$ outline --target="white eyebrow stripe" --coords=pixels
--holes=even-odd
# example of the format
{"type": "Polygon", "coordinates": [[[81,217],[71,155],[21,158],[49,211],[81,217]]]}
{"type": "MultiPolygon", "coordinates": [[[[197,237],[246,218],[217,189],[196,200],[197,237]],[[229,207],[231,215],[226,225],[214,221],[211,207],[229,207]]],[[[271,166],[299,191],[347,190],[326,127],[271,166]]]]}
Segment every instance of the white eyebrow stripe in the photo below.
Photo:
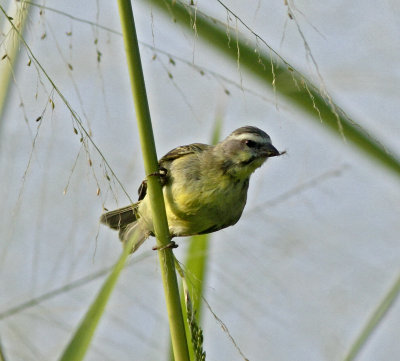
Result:
{"type": "Polygon", "coordinates": [[[243,133],[241,134],[232,136],[232,139],[241,140],[251,140],[261,144],[265,144],[270,143],[270,139],[269,139],[253,133],[243,133]]]}

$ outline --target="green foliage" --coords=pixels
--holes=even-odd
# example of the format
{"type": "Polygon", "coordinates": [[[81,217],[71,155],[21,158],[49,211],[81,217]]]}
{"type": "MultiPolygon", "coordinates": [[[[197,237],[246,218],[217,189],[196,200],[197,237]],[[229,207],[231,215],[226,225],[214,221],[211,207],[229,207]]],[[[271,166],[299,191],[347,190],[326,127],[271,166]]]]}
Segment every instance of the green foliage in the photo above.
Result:
{"type": "Polygon", "coordinates": [[[190,296],[190,295],[186,287],[184,290],[185,297],[186,309],[187,320],[191,334],[191,338],[194,355],[194,361],[205,361],[206,357],[206,353],[203,349],[203,332],[198,324],[195,313],[190,296]]]}
{"type": "Polygon", "coordinates": [[[398,278],[390,289],[386,294],[380,303],[371,315],[365,326],[362,329],[359,335],[355,341],[351,346],[349,351],[345,357],[343,361],[353,361],[356,357],[361,349],[367,341],[380,322],[387,313],[397,298],[400,291],[400,276],[398,278]]]}
{"type": "Polygon", "coordinates": [[[110,274],[107,278],[94,301],[86,313],[81,323],[60,358],[60,361],[79,361],[83,359],[89,347],[91,341],[100,319],[103,314],[109,298],[115,286],[119,276],[130,253],[130,251],[136,238],[132,237],[124,248],[121,256],[110,274]]]}
{"type": "Polygon", "coordinates": [[[254,42],[239,37],[236,29],[231,29],[225,25],[218,22],[198,11],[195,6],[191,6],[172,0],[159,1],[151,0],[151,4],[156,7],[182,26],[190,29],[195,28],[197,36],[211,46],[236,62],[240,68],[248,71],[254,75],[269,88],[277,94],[282,96],[310,116],[310,120],[324,125],[331,131],[343,138],[356,147],[367,156],[400,176],[400,160],[391,154],[355,122],[347,116],[343,110],[338,106],[325,90],[321,79],[321,86],[316,86],[281,57],[253,32],[254,42]],[[266,52],[259,48],[258,42],[264,43],[267,48],[266,52]]]}
{"type": "MultiPolygon", "coordinates": [[[[254,51],[254,45],[237,37],[230,45],[227,35],[229,29],[214,22],[200,13],[195,14],[194,8],[182,5],[178,2],[167,0],[161,2],[153,0],[152,4],[173,16],[184,26],[192,26],[192,21],[196,21],[197,35],[235,61],[243,68],[254,74],[270,88],[290,101],[300,109],[310,115],[310,119],[322,123],[331,131],[343,137],[373,160],[400,175],[400,162],[345,114],[326,93],[321,91],[281,58],[277,54],[273,57],[259,50],[254,51]]],[[[149,112],[140,61],[132,14],[129,1],[119,0],[120,10],[136,109],[143,153],[145,159],[146,175],[157,172],[157,159],[149,112]]],[[[205,360],[205,352],[203,348],[203,332],[199,325],[203,287],[205,282],[209,237],[208,235],[193,237],[188,251],[187,272],[194,286],[191,290],[192,298],[184,279],[184,284],[187,326],[191,336],[192,352],[196,361],[205,360]]],[[[129,255],[130,243],[125,247],[121,256],[100,290],[96,298],[88,310],[60,359],[78,361],[83,359],[120,274],[129,255]]],[[[187,360],[187,343],[182,325],[183,321],[179,300],[172,251],[166,248],[159,253],[165,288],[174,348],[178,348],[176,360],[187,360]]],[[[400,278],[387,294],[373,313],[346,357],[346,361],[353,360],[361,348],[393,303],[400,290],[400,278]]],[[[156,223],[157,242],[160,246],[169,242],[161,188],[156,177],[151,177],[149,184],[149,194],[152,198],[156,223]]],[[[15,56],[10,49],[3,62],[13,60],[15,56]]],[[[0,346],[0,359],[4,359],[1,344],[0,346]]],[[[102,54],[97,51],[99,62],[102,54]]],[[[7,88],[4,81],[3,90],[7,88]]],[[[216,135],[213,142],[220,137],[216,135]]]]}
{"type": "MultiPolygon", "coordinates": [[[[181,302],[185,317],[186,317],[186,323],[185,325],[186,333],[191,342],[188,344],[190,356],[190,360],[195,361],[205,361],[206,354],[203,348],[203,332],[198,322],[199,319],[197,309],[193,305],[193,304],[188,285],[188,281],[185,273],[176,259],[175,261],[175,266],[182,279],[182,289],[183,289],[181,302]]],[[[199,289],[191,286],[192,294],[202,299],[202,293],[199,294],[199,289]]],[[[201,306],[200,299],[197,303],[197,307],[201,306]]],[[[170,356],[170,360],[174,360],[172,353],[170,356]]],[[[197,237],[192,237],[192,241],[195,241],[197,237]]]]}

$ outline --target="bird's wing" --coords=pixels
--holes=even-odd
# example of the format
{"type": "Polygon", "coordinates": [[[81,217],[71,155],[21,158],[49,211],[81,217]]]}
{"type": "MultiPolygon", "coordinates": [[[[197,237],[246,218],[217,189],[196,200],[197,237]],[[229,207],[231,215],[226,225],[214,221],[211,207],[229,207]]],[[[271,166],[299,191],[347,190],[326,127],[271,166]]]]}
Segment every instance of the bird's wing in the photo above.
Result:
{"type": "Polygon", "coordinates": [[[188,145],[180,146],[172,150],[162,157],[159,162],[160,166],[162,167],[165,162],[172,161],[176,159],[184,156],[190,154],[200,153],[209,148],[210,146],[206,144],[198,143],[194,143],[188,145]]]}
{"type": "MultiPolygon", "coordinates": [[[[191,154],[200,153],[209,148],[210,145],[199,143],[194,143],[188,145],[180,146],[170,151],[162,157],[159,161],[160,173],[160,177],[162,186],[166,185],[168,178],[168,171],[164,167],[167,163],[184,156],[191,154]],[[165,174],[162,174],[164,170],[165,174]]],[[[138,190],[139,201],[143,199],[147,193],[147,182],[145,179],[141,184],[138,190]]]]}

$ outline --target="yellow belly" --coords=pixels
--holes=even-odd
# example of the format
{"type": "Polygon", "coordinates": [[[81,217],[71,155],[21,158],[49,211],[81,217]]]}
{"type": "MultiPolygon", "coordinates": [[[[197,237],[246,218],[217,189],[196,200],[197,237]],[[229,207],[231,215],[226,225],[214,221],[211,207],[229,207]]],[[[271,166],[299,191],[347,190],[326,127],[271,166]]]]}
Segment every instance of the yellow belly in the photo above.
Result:
{"type": "Polygon", "coordinates": [[[235,224],[241,216],[246,201],[247,191],[247,183],[239,183],[233,184],[231,180],[227,177],[221,177],[217,183],[215,180],[210,179],[206,182],[191,183],[190,186],[178,182],[174,182],[174,186],[168,186],[164,187],[164,196],[169,226],[172,235],[183,236],[198,234],[211,229],[216,230],[235,224]]]}
{"type": "MultiPolygon", "coordinates": [[[[170,164],[165,164],[168,176],[168,182],[163,186],[163,191],[169,228],[172,236],[187,236],[202,233],[208,233],[234,224],[239,220],[246,202],[248,185],[248,178],[241,180],[234,179],[230,176],[223,173],[221,169],[212,170],[199,167],[199,162],[192,162],[189,155],[175,160],[170,164]]],[[[149,230],[154,233],[149,201],[149,197],[145,197],[139,206],[141,221],[146,223],[149,230]]]]}

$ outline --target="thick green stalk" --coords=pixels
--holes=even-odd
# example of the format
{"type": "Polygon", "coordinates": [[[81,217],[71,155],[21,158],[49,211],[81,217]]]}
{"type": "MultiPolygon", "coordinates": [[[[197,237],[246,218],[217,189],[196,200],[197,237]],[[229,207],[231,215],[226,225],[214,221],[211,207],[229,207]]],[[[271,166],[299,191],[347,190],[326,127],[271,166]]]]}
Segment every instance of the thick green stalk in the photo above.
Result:
{"type": "MultiPolygon", "coordinates": [[[[151,201],[154,226],[158,246],[163,247],[169,243],[170,239],[161,184],[158,177],[152,175],[158,173],[158,164],[145,86],[139,51],[138,44],[132,9],[130,0],[118,0],[118,3],[130,77],[143,156],[148,183],[148,195],[151,201]]],[[[180,302],[179,292],[175,270],[174,257],[171,249],[167,248],[162,250],[158,251],[165,294],[172,342],[174,355],[176,361],[189,360],[185,329],[180,302]]]]}
{"type": "Polygon", "coordinates": [[[232,29],[228,39],[227,33],[230,31],[225,24],[218,23],[196,11],[196,7],[183,4],[173,0],[147,0],[148,3],[164,12],[168,16],[173,16],[175,21],[192,30],[194,22],[196,26],[196,36],[239,64],[241,70],[245,69],[254,75],[268,87],[273,89],[276,93],[283,96],[288,100],[310,115],[310,119],[326,126],[337,135],[344,136],[347,141],[355,146],[371,159],[373,159],[400,176],[400,160],[391,154],[356,123],[350,119],[337,107],[332,99],[322,96],[319,88],[306,79],[303,75],[296,71],[287,63],[275,57],[271,57],[272,50],[263,51],[259,46],[262,41],[257,37],[254,42],[236,36],[236,31],[232,29]]]}

